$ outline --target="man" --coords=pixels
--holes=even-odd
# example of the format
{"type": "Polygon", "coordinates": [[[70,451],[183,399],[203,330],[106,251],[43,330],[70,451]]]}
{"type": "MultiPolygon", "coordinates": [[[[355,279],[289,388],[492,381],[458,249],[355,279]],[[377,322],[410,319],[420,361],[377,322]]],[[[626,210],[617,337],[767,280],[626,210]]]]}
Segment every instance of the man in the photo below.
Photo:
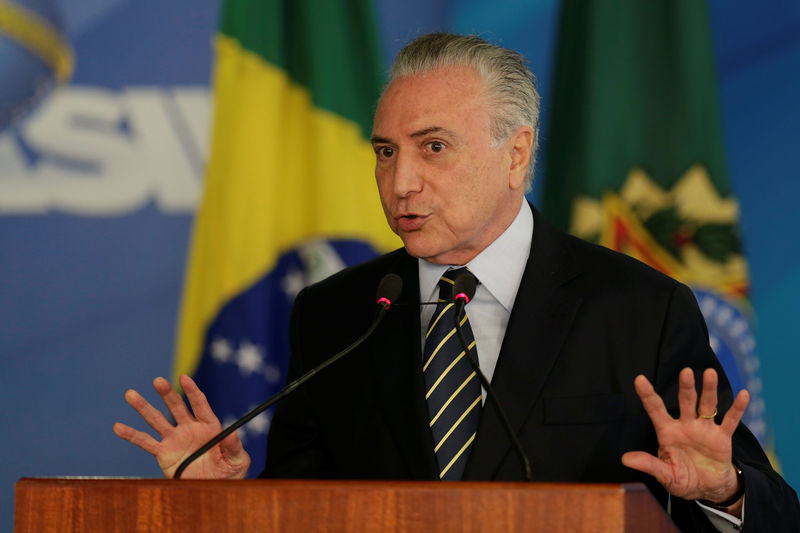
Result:
{"type": "MultiPolygon", "coordinates": [[[[376,155],[376,181],[388,223],[403,240],[405,248],[342,272],[304,290],[296,299],[291,325],[292,355],[289,379],[295,378],[358,338],[373,317],[375,288],[385,273],[397,273],[404,281],[403,293],[370,340],[278,406],[271,429],[265,476],[407,479],[522,479],[522,467],[490,404],[481,407],[482,393],[452,337],[435,338],[448,306],[419,306],[446,293],[449,268],[466,265],[480,282],[464,323],[483,371],[488,376],[533,467],[533,480],[580,481],[644,481],[663,505],[672,494],[672,517],[683,529],[735,531],[743,522],[753,529],[790,530],[800,527],[797,495],[773,470],[751,433],[739,422],[749,399],[745,390],[735,398],[708,344],[704,323],[690,290],[631,259],[559,233],[523,199],[532,177],[538,130],[538,96],[522,56],[473,37],[433,34],[416,39],[400,52],[376,111],[372,139],[376,155]],[[697,398],[695,374],[702,375],[702,394],[697,398]],[[451,391],[448,377],[464,371],[451,391]]],[[[219,423],[195,383],[185,376],[180,380],[195,413],[194,418],[165,379],[153,382],[178,423],[175,427],[137,393],[128,390],[126,399],[162,437],[161,441],[118,423],[114,432],[156,456],[166,475],[171,476],[180,461],[219,430],[219,423]]],[[[186,471],[194,477],[243,477],[250,462],[235,433],[186,471]]]]}

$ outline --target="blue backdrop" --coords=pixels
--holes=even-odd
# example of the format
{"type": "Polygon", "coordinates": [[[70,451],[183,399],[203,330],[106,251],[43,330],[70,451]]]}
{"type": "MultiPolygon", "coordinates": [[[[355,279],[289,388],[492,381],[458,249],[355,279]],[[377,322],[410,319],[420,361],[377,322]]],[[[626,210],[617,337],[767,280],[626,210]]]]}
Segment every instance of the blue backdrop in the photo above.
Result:
{"type": "MultiPolygon", "coordinates": [[[[150,456],[117,439],[110,430],[114,420],[139,424],[121,396],[129,386],[154,397],[150,383],[155,375],[169,375],[177,310],[192,213],[201,187],[210,109],[209,85],[217,0],[19,0],[21,4],[59,21],[75,52],[76,67],[69,85],[47,94],[35,112],[0,133],[0,395],[4,433],[0,471],[0,522],[12,529],[13,483],[21,476],[108,475],[159,476],[160,472],[150,456]]],[[[752,299],[758,319],[758,341],[766,405],[784,472],[794,486],[800,485],[800,437],[794,379],[799,375],[800,253],[796,204],[800,189],[793,148],[800,146],[800,107],[796,96],[800,81],[800,4],[791,0],[714,0],[710,1],[730,175],[741,204],[744,239],[751,265],[752,299]]],[[[539,78],[545,122],[542,142],[546,145],[550,76],[558,4],[555,0],[487,2],[478,0],[379,2],[375,5],[387,63],[402,44],[419,33],[441,29],[480,33],[526,54],[539,78]]],[[[0,67],[6,91],[9,72],[41,73],[48,70],[15,44],[0,40],[0,67]]]]}

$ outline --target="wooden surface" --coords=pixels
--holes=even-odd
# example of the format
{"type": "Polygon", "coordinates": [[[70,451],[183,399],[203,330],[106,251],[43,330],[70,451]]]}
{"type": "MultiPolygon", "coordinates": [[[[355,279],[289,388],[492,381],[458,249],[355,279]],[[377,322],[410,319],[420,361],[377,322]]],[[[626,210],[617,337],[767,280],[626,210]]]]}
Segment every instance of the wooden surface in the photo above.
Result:
{"type": "Polygon", "coordinates": [[[609,484],[481,483],[250,480],[235,481],[142,479],[44,479],[24,478],[15,485],[15,533],[145,532],[208,533],[257,531],[286,533],[315,531],[346,532],[549,532],[678,532],[647,489],[641,484],[609,484]]]}

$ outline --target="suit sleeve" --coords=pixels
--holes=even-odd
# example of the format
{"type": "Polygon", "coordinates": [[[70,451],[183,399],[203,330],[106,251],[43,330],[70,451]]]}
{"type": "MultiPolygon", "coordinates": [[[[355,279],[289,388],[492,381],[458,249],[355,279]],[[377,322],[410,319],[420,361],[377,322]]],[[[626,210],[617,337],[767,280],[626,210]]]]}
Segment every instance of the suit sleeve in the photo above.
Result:
{"type": "MultiPolygon", "coordinates": [[[[685,285],[679,285],[674,292],[666,314],[660,343],[658,369],[655,377],[656,389],[663,399],[671,415],[676,416],[679,410],[677,402],[678,384],[677,376],[682,368],[690,367],[695,371],[696,382],[701,383],[700,374],[707,368],[715,368],[720,376],[718,392],[718,424],[733,402],[733,392],[721,366],[710,347],[705,322],[692,292],[685,285]]],[[[746,531],[800,531],[800,507],[796,493],[773,468],[757,440],[744,424],[740,424],[733,437],[733,458],[741,466],[745,479],[745,496],[746,506],[742,528],[746,531]]],[[[672,497],[672,518],[683,530],[717,532],[700,508],[693,502],[672,497]]]]}
{"type": "MultiPolygon", "coordinates": [[[[265,468],[259,477],[270,478],[325,478],[330,477],[328,458],[321,443],[320,428],[310,407],[305,390],[301,387],[281,402],[277,407],[272,420],[268,437],[267,454],[265,468]]],[[[310,288],[305,288],[297,295],[292,311],[290,326],[291,355],[287,379],[289,383],[308,371],[304,359],[303,324],[309,323],[306,316],[310,288]]]]}

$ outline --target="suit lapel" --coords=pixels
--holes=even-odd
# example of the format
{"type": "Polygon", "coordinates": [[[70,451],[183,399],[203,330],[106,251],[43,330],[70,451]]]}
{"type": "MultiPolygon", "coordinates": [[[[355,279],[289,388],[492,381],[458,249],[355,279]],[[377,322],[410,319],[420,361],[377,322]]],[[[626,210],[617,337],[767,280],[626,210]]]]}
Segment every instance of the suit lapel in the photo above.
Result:
{"type": "Polygon", "coordinates": [[[437,470],[432,437],[427,422],[427,409],[424,398],[425,392],[421,358],[420,335],[419,286],[417,260],[403,253],[395,271],[403,280],[404,284],[402,293],[395,307],[390,310],[375,336],[374,378],[377,385],[379,399],[385,422],[409,469],[411,479],[437,479],[437,470]]]}
{"type": "MultiPolygon", "coordinates": [[[[506,411],[513,430],[518,434],[530,410],[539,399],[543,386],[558,356],[580,303],[580,298],[562,288],[562,284],[579,274],[570,261],[563,237],[534,209],[534,231],[531,251],[505,334],[492,384],[500,404],[506,411]]],[[[494,407],[486,402],[477,436],[468,463],[464,479],[492,479],[504,458],[511,450],[511,444],[494,407]]],[[[535,473],[537,458],[529,457],[535,473]]]]}

